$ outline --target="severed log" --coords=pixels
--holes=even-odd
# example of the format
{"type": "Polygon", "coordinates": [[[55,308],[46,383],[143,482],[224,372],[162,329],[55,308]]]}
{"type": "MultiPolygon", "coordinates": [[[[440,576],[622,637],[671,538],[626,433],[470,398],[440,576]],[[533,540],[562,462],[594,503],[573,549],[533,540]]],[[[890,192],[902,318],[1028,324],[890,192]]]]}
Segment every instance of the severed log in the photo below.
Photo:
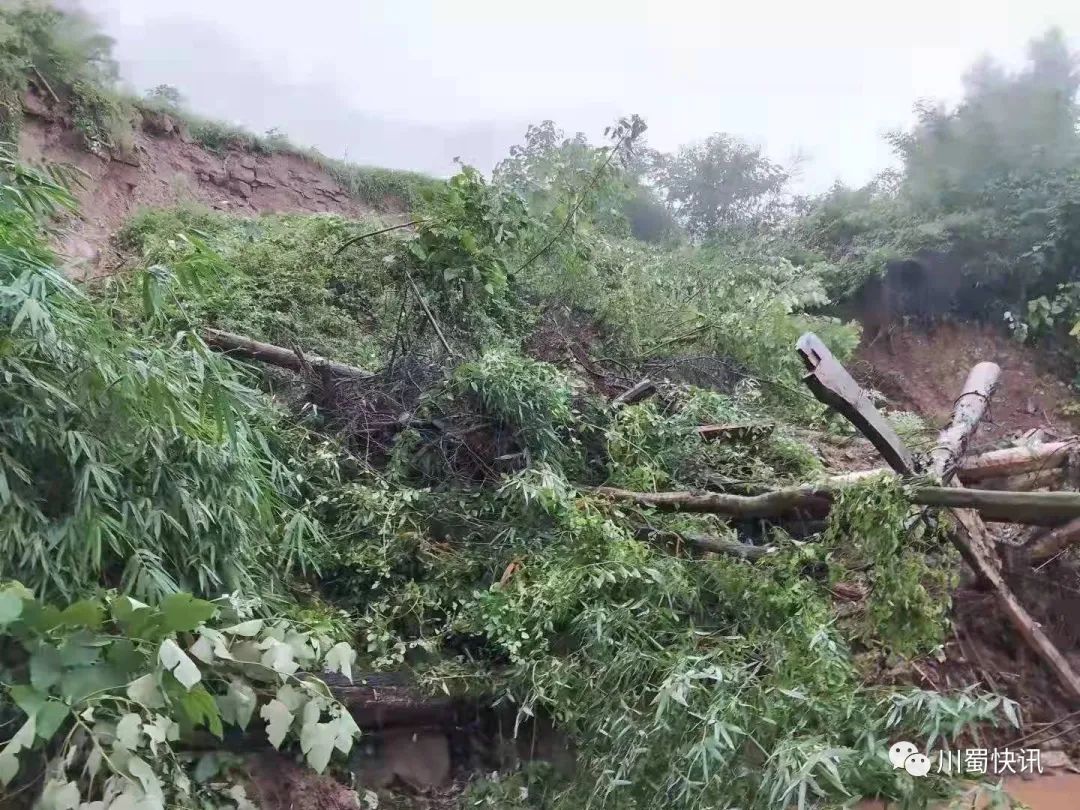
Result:
{"type": "MultiPolygon", "coordinates": [[[[821,483],[780,489],[748,496],[711,492],[680,491],[662,492],[642,492],[602,486],[592,490],[596,495],[613,500],[630,502],[663,511],[678,511],[715,514],[737,519],[788,519],[800,515],[819,517],[827,514],[836,490],[842,486],[858,483],[884,471],[868,471],[831,478],[821,483]]],[[[951,486],[914,486],[909,489],[912,504],[974,510],[993,521],[1038,524],[1048,521],[1062,522],[1080,516],[1080,492],[1020,492],[974,489],[951,486]]]]}
{"type": "MultiPolygon", "coordinates": [[[[953,508],[950,512],[953,524],[952,541],[979,578],[993,589],[1000,606],[1017,632],[1051,670],[1073,699],[1080,700],[1080,678],[1046,635],[1018,601],[1004,580],[985,525],[977,513],[969,509],[953,508]]],[[[956,463],[962,455],[995,390],[1000,370],[994,363],[979,363],[969,374],[963,390],[955,405],[953,422],[939,436],[938,444],[931,453],[931,473],[943,483],[950,484],[955,496],[971,493],[953,479],[956,463]]],[[[856,413],[851,419],[876,446],[897,473],[907,476],[912,473],[910,455],[901,442],[894,448],[889,446],[888,434],[881,434],[879,424],[884,421],[863,394],[856,413]]],[[[811,374],[805,379],[817,398],[829,404],[852,393],[843,378],[851,379],[816,336],[809,333],[801,338],[795,347],[813,372],[812,358],[826,355],[839,370],[826,375],[825,382],[839,380],[839,388],[830,389],[820,377],[811,374]]],[[[999,496],[1043,497],[1071,493],[994,493],[999,496]]]]}
{"type": "Polygon", "coordinates": [[[643,541],[655,541],[681,543],[694,547],[700,550],[753,561],[774,553],[778,550],[773,546],[757,546],[742,542],[708,535],[692,534],[644,527],[635,532],[636,538],[643,541]]]}
{"type": "Polygon", "coordinates": [[[373,376],[371,372],[314,355],[304,355],[290,349],[254,340],[250,338],[216,329],[204,328],[201,334],[203,341],[211,348],[228,356],[262,362],[302,373],[309,367],[333,378],[365,380],[373,376]]]}
{"type": "Polygon", "coordinates": [[[1077,446],[1077,442],[1075,438],[1062,441],[1001,449],[974,456],[966,456],[958,463],[957,476],[965,483],[981,482],[985,479],[999,478],[1040,471],[1060,467],[1066,463],[1070,450],[1077,446]]]}
{"type": "Polygon", "coordinates": [[[979,489],[1018,491],[1029,491],[1043,489],[1061,489],[1065,483],[1066,471],[1061,467],[1052,468],[1032,471],[1006,477],[981,479],[978,483],[979,489]]]}
{"type": "Polygon", "coordinates": [[[858,384],[816,335],[808,332],[801,336],[796,343],[796,349],[808,371],[803,380],[818,400],[832,407],[851,421],[882,455],[890,466],[899,473],[906,476],[913,474],[916,470],[911,454],[891,426],[877,410],[858,384]]]}
{"type": "Polygon", "coordinates": [[[1036,539],[1030,546],[1030,560],[1037,564],[1046,561],[1062,552],[1066,549],[1080,542],[1080,517],[1065,524],[1036,539]]]}
{"type": "Polygon", "coordinates": [[[953,417],[949,426],[939,434],[938,442],[930,452],[929,472],[934,478],[945,481],[952,477],[958,460],[963,456],[971,436],[979,424],[996,389],[1000,375],[1000,368],[996,363],[982,362],[972,368],[966,380],[961,394],[955,402],[953,417]]]}
{"type": "Polygon", "coordinates": [[[636,384],[614,398],[611,402],[611,406],[615,409],[642,401],[655,394],[657,391],[656,385],[648,378],[644,378],[636,384]]]}

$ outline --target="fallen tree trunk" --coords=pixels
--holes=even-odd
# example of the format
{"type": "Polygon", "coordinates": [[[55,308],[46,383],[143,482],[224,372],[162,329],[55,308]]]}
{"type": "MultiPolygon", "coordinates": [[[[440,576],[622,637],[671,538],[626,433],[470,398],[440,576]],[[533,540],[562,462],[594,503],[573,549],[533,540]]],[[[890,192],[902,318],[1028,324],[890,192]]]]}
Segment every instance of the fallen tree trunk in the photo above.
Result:
{"type": "Polygon", "coordinates": [[[1030,560],[1036,564],[1046,561],[1062,552],[1069,547],[1080,542],[1080,518],[1076,518],[1038,538],[1030,547],[1030,560]]]}
{"type": "MultiPolygon", "coordinates": [[[[1065,470],[1061,467],[1040,470],[1036,470],[1006,477],[981,479],[978,483],[979,489],[1018,491],[1031,491],[1045,488],[1054,489],[1059,489],[1065,484],[1065,470]]],[[[967,483],[960,479],[962,483],[967,483]]]]}
{"type": "Polygon", "coordinates": [[[962,393],[956,400],[952,422],[939,435],[938,442],[930,452],[930,474],[935,478],[944,481],[951,477],[957,462],[963,455],[971,435],[978,425],[997,386],[1001,368],[996,363],[982,362],[973,367],[966,380],[962,393]]]}
{"type": "Polygon", "coordinates": [[[1062,441],[996,450],[979,455],[965,457],[957,467],[958,478],[965,483],[972,483],[994,478],[998,478],[1040,471],[1060,467],[1067,461],[1070,450],[1077,446],[1075,438],[1062,441]]]}
{"type": "Polygon", "coordinates": [[[301,373],[310,368],[334,378],[365,380],[373,376],[369,371],[314,355],[305,355],[293,350],[271,344],[260,342],[247,337],[215,329],[205,328],[201,334],[203,340],[211,348],[232,357],[258,361],[301,373]]]}
{"type": "Polygon", "coordinates": [[[623,392],[614,398],[611,403],[613,408],[618,408],[639,402],[651,396],[657,392],[656,386],[649,378],[644,378],[632,387],[623,392]]]}
{"type": "MultiPolygon", "coordinates": [[[[609,487],[597,487],[592,492],[603,497],[667,511],[679,511],[716,514],[736,519],[772,518],[783,519],[801,515],[820,517],[827,514],[837,488],[871,478],[869,473],[826,482],[776,490],[758,495],[744,496],[722,493],[683,491],[648,493],[609,487]]],[[[1021,492],[975,489],[951,486],[915,486],[910,489],[912,503],[920,505],[975,510],[989,520],[1005,522],[1042,524],[1045,520],[1058,523],[1080,516],[1080,492],[1021,492]]]]}

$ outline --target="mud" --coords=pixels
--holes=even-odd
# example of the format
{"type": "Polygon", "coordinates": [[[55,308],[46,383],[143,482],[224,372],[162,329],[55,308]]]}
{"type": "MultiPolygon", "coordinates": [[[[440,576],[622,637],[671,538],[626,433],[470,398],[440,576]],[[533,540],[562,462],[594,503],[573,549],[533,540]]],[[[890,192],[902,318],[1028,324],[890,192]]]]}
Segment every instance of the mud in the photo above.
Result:
{"type": "Polygon", "coordinates": [[[979,430],[979,443],[992,443],[1033,428],[1046,427],[1065,435],[1075,429],[1060,407],[1075,399],[1067,387],[1043,362],[1041,355],[1033,348],[1016,343],[1000,327],[960,322],[945,322],[926,329],[894,326],[892,332],[861,346],[849,368],[860,384],[884,393],[892,406],[917,412],[939,428],[950,420],[954,399],[960,391],[969,369],[980,361],[994,361],[1002,367],[1000,384],[991,404],[989,415],[979,430]]]}
{"type": "Polygon", "coordinates": [[[374,209],[358,202],[322,168],[298,155],[279,153],[267,155],[230,150],[218,155],[191,141],[182,128],[164,128],[152,120],[144,120],[124,154],[96,155],[85,150],[81,135],[60,116],[39,105],[28,105],[19,143],[20,157],[31,164],[45,161],[73,166],[84,172],[81,188],[75,189],[80,205],[80,214],[62,228],[58,248],[73,277],[87,277],[107,272],[120,261],[109,247],[111,237],[131,215],[142,209],[193,203],[224,211],[249,215],[265,212],[302,213],[336,213],[355,218],[372,214],[374,209]]]}

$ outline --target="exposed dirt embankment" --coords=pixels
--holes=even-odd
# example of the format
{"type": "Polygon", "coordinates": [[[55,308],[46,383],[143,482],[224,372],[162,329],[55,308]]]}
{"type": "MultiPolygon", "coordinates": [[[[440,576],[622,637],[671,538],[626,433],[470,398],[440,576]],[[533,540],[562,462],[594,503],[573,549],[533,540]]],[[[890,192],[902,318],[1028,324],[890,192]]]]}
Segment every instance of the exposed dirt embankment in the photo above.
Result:
{"type": "Polygon", "coordinates": [[[968,371],[979,361],[994,361],[1002,367],[1000,384],[991,404],[990,416],[979,429],[978,443],[988,443],[1038,427],[1056,428],[1063,434],[1073,431],[1068,418],[1060,412],[1061,407],[1075,398],[1064,383],[1048,369],[1036,349],[1018,344],[1000,329],[991,326],[960,322],[944,322],[928,329],[895,327],[890,335],[883,334],[875,343],[861,346],[852,365],[853,373],[863,385],[881,391],[894,406],[917,412],[938,428],[950,419],[954,399],[961,390],[968,371]]]}
{"type": "Polygon", "coordinates": [[[82,188],[76,190],[81,206],[80,217],[64,227],[58,248],[69,264],[72,276],[93,275],[108,271],[117,258],[109,253],[109,240],[126,219],[141,208],[167,206],[188,202],[239,213],[284,212],[333,212],[355,217],[372,213],[372,209],[354,200],[326,171],[303,157],[288,153],[254,154],[233,150],[217,154],[192,141],[182,126],[166,116],[147,116],[136,128],[133,145],[103,157],[86,151],[80,133],[72,128],[66,118],[30,98],[20,138],[20,153],[24,160],[71,164],[85,173],[82,188]]]}

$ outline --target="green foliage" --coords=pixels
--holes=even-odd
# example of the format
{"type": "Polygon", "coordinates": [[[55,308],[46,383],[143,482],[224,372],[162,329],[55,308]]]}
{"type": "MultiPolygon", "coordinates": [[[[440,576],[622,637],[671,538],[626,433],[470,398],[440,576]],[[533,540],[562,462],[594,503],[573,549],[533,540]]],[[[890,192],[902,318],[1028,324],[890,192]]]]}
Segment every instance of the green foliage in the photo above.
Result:
{"type": "Polygon", "coordinates": [[[168,345],[132,330],[121,330],[101,309],[55,272],[41,243],[35,217],[71,200],[67,192],[40,175],[19,169],[6,157],[0,175],[0,369],[6,380],[0,403],[6,427],[0,440],[0,540],[3,576],[18,578],[38,592],[74,596],[102,582],[146,598],[188,588],[203,593],[250,586],[256,577],[270,585],[274,568],[309,562],[308,542],[318,541],[318,529],[288,504],[297,493],[290,468],[269,447],[277,417],[222,359],[214,356],[191,334],[181,333],[168,345]]]}
{"type": "Polygon", "coordinates": [[[748,481],[777,483],[808,480],[820,470],[820,463],[803,445],[776,433],[770,428],[748,430],[744,437],[718,442],[705,442],[694,428],[709,424],[761,424],[764,415],[750,410],[736,398],[705,390],[691,389],[687,396],[675,404],[674,410],[648,402],[620,409],[608,427],[606,435],[611,484],[636,490],[651,491],[748,481]]]}
{"type": "MultiPolygon", "coordinates": [[[[225,216],[197,208],[147,211],[131,219],[117,236],[118,243],[141,266],[184,266],[210,254],[219,257],[218,282],[197,287],[173,285],[163,299],[161,310],[171,329],[192,324],[209,325],[285,346],[297,345],[306,351],[373,369],[385,361],[394,340],[395,317],[400,309],[405,280],[395,276],[393,261],[400,252],[399,239],[392,234],[365,240],[339,254],[338,249],[356,230],[378,230],[377,220],[356,224],[336,216],[267,215],[254,220],[225,216]]],[[[102,289],[101,295],[114,295],[121,310],[139,317],[143,289],[128,278],[115,278],[102,289]]]]}
{"type": "Polygon", "coordinates": [[[18,0],[0,7],[0,105],[3,111],[0,140],[15,141],[22,116],[21,100],[30,76],[46,95],[50,90],[70,102],[75,125],[82,133],[88,147],[95,151],[116,146],[130,135],[129,109],[121,100],[115,89],[117,67],[111,56],[112,41],[99,32],[89,17],[77,11],[60,12],[43,3],[18,0]]]}
{"type": "Polygon", "coordinates": [[[841,490],[830,513],[829,526],[822,544],[842,561],[838,574],[844,577],[848,571],[866,568],[871,572],[868,580],[869,596],[864,613],[855,623],[863,643],[900,656],[911,657],[926,654],[941,644],[948,628],[949,589],[954,585],[955,558],[947,552],[942,531],[931,530],[925,521],[914,519],[901,485],[893,476],[882,476],[880,480],[841,490]]]}
{"type": "Polygon", "coordinates": [[[214,772],[214,753],[199,757],[183,752],[183,744],[200,728],[221,740],[228,729],[246,730],[256,715],[266,721],[267,740],[276,748],[298,744],[310,767],[322,773],[336,749],[347,755],[360,731],[349,713],[316,677],[300,677],[302,670],[339,672],[349,679],[356,654],[349,645],[290,621],[253,618],[250,604],[235,596],[208,602],[178,592],[154,607],[111,593],[57,607],[37,601],[20,583],[0,587],[0,637],[4,646],[1,714],[6,725],[17,729],[0,752],[0,784],[19,790],[43,780],[38,807],[71,808],[82,802],[105,801],[109,806],[170,807],[245,807],[242,787],[225,792],[206,784],[205,771],[214,772]]]}
{"type": "Polygon", "coordinates": [[[508,264],[508,257],[528,224],[525,208],[517,196],[487,183],[479,172],[469,166],[464,168],[449,181],[430,195],[426,217],[418,226],[416,237],[408,242],[407,251],[418,264],[418,272],[430,306],[443,322],[451,322],[471,332],[486,324],[505,327],[512,326],[515,278],[508,264]]]}
{"type": "Polygon", "coordinates": [[[673,155],[658,154],[650,174],[677,219],[691,237],[699,240],[723,235],[726,231],[763,228],[775,223],[782,210],[782,195],[790,178],[789,172],[763,155],[760,148],[752,147],[727,134],[717,132],[701,143],[682,147],[673,155]]]}
{"type": "MultiPolygon", "coordinates": [[[[827,588],[803,573],[816,550],[794,545],[758,566],[726,559],[684,559],[631,538],[622,511],[575,496],[572,487],[552,469],[530,470],[509,478],[497,493],[435,495],[369,486],[346,490],[334,505],[347,549],[332,580],[359,613],[364,644],[378,666],[412,660],[430,684],[505,694],[526,714],[544,711],[575,740],[579,759],[574,782],[530,781],[522,806],[579,807],[769,808],[805,799],[829,806],[862,795],[879,795],[914,809],[951,790],[942,776],[916,781],[893,769],[885,756],[890,738],[950,737],[1015,708],[998,698],[865,688],[851,646],[862,643],[862,629],[836,626],[827,588]],[[451,544],[424,536],[437,519],[451,544]]],[[[869,563],[885,589],[892,565],[883,549],[869,563]]],[[[477,786],[476,800],[504,794],[497,785],[477,786]]],[[[882,599],[897,605],[908,580],[882,599]]],[[[910,603],[904,616],[922,616],[923,605],[910,603]]],[[[896,628],[895,643],[912,642],[896,628]]]]}
{"type": "Polygon", "coordinates": [[[395,210],[414,211],[420,209],[428,195],[437,191],[444,184],[440,179],[417,172],[359,165],[340,160],[329,158],[313,152],[305,152],[306,156],[322,167],[356,199],[366,203],[379,210],[395,210]]]}

